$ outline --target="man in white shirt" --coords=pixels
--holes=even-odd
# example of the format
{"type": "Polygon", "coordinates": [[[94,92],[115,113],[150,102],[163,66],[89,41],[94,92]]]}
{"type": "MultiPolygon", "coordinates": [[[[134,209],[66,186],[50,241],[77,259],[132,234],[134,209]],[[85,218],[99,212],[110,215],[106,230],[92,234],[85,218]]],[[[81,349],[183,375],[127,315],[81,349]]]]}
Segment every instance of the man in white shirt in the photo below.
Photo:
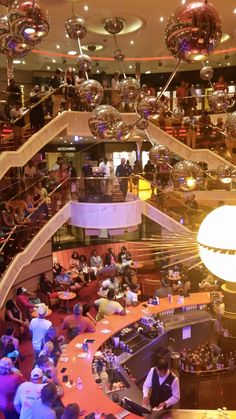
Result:
{"type": "Polygon", "coordinates": [[[98,312],[96,318],[97,322],[98,321],[104,318],[104,316],[116,314],[122,315],[126,315],[126,312],[119,302],[115,301],[113,301],[115,296],[115,294],[114,289],[109,289],[107,294],[107,298],[101,298],[95,301],[95,304],[98,308],[98,312]]]}
{"type": "Polygon", "coordinates": [[[15,396],[14,403],[15,408],[18,413],[20,413],[20,419],[31,419],[32,415],[32,409],[35,404],[40,397],[41,391],[45,384],[42,383],[42,377],[43,375],[42,370],[36,367],[31,372],[31,381],[22,383],[18,388],[15,396]]]}
{"type": "Polygon", "coordinates": [[[46,304],[40,304],[40,305],[37,310],[38,317],[37,318],[33,318],[30,323],[30,330],[32,334],[32,343],[36,359],[37,359],[38,356],[41,350],[41,345],[47,331],[52,325],[51,321],[45,319],[45,317],[47,313],[47,306],[44,305],[46,304]]]}
{"type": "Polygon", "coordinates": [[[151,408],[161,409],[165,409],[171,407],[179,402],[180,398],[180,392],[179,381],[177,377],[168,369],[168,363],[161,357],[157,362],[157,367],[151,368],[145,381],[143,385],[143,404],[146,408],[150,404],[151,408]]]}
{"type": "Polygon", "coordinates": [[[124,287],[125,302],[126,306],[137,306],[138,304],[138,294],[137,294],[139,287],[137,284],[133,284],[133,282],[130,286],[125,284],[124,287]]]}
{"type": "Polygon", "coordinates": [[[104,179],[101,180],[101,190],[103,194],[107,195],[111,195],[112,191],[112,183],[111,179],[109,179],[111,176],[111,165],[107,158],[108,157],[105,157],[99,166],[99,172],[103,174],[104,175],[104,179]]]}

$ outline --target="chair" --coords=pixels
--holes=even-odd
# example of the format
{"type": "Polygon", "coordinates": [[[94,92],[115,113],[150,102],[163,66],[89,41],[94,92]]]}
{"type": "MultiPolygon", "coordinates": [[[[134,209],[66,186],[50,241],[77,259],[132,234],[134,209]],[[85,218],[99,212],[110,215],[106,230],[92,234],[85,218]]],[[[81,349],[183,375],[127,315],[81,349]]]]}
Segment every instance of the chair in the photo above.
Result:
{"type": "Polygon", "coordinates": [[[37,293],[37,295],[41,302],[48,306],[50,308],[51,308],[59,303],[59,302],[58,298],[50,298],[50,295],[42,292],[43,291],[38,290],[37,293]]]}
{"type": "Polygon", "coordinates": [[[145,278],[142,283],[142,294],[146,296],[147,297],[153,297],[156,290],[160,288],[161,287],[161,283],[160,280],[154,280],[145,278]]]}

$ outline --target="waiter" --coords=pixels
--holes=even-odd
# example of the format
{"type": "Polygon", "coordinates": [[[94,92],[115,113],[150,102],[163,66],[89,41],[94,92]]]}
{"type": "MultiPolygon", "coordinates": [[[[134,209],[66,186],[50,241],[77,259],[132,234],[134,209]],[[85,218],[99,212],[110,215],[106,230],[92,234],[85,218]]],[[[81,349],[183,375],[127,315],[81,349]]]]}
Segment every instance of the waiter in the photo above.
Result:
{"type": "Polygon", "coordinates": [[[169,408],[179,402],[180,396],[179,380],[168,368],[168,364],[163,358],[159,358],[156,367],[151,368],[145,381],[143,387],[143,404],[146,408],[150,404],[151,408],[164,409],[169,408]]]}

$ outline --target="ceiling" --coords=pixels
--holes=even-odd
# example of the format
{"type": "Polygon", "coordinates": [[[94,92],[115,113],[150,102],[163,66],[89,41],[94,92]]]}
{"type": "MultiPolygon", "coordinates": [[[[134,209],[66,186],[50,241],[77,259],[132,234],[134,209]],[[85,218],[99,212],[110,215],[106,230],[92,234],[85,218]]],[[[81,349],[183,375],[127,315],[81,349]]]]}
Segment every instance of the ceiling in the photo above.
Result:
{"type": "MultiPolygon", "coordinates": [[[[88,32],[81,44],[100,44],[103,48],[87,55],[93,56],[93,73],[98,73],[104,70],[111,74],[116,70],[120,70],[120,64],[112,59],[115,47],[114,38],[110,35],[105,33],[103,26],[104,19],[108,17],[122,17],[126,23],[124,31],[116,37],[120,48],[124,49],[127,58],[124,64],[124,69],[127,74],[134,73],[135,63],[141,63],[141,74],[149,70],[153,73],[170,72],[175,67],[175,62],[169,54],[165,45],[164,36],[165,24],[173,9],[180,4],[182,0],[149,0],[145,2],[141,0],[121,0],[117,1],[105,0],[40,0],[39,4],[49,13],[51,27],[50,32],[46,39],[36,46],[37,50],[21,60],[21,63],[15,65],[15,69],[21,69],[37,71],[52,71],[59,66],[65,69],[72,64],[76,69],[76,58],[66,55],[71,50],[78,50],[77,42],[67,38],[64,29],[65,20],[72,15],[72,4],[76,14],[83,16],[86,20],[88,25],[88,32]],[[89,10],[83,10],[86,5],[89,10]]],[[[217,51],[209,59],[209,63],[214,67],[236,65],[236,0],[212,0],[213,4],[222,17],[223,27],[223,32],[228,33],[231,38],[219,46],[217,51]]],[[[193,70],[201,68],[201,63],[187,64],[182,63],[179,70],[193,70]]],[[[0,67],[5,67],[5,56],[0,54],[0,67]]],[[[4,13],[6,9],[0,6],[0,12],[4,13]]]]}

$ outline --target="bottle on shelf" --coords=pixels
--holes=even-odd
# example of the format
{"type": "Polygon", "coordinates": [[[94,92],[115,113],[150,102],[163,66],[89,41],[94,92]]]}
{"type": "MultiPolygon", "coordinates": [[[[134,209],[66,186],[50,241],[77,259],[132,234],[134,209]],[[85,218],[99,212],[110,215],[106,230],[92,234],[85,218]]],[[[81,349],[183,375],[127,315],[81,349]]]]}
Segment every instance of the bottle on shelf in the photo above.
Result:
{"type": "Polygon", "coordinates": [[[83,391],[83,385],[82,381],[80,377],[78,377],[77,380],[77,389],[81,391],[82,389],[83,391]]]}
{"type": "Polygon", "coordinates": [[[101,382],[102,386],[102,389],[105,394],[107,394],[108,386],[108,375],[106,371],[106,367],[104,366],[100,375],[101,382]]]}

